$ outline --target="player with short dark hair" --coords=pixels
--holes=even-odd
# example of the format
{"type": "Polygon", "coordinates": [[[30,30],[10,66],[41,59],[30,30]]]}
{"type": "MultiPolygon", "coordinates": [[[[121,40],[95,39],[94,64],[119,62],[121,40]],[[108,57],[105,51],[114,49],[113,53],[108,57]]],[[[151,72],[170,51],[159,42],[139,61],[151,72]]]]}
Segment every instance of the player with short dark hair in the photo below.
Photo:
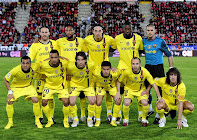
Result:
{"type": "MultiPolygon", "coordinates": [[[[60,51],[60,55],[61,57],[65,57],[69,59],[69,61],[75,61],[76,53],[80,51],[84,51],[83,46],[83,42],[84,42],[82,38],[78,37],[77,38],[75,34],[75,30],[73,26],[74,25],[66,25],[65,30],[65,34],[66,36],[61,38],[57,40],[57,46],[58,46],[60,51]]],[[[82,122],[86,123],[85,111],[86,105],[86,99],[84,94],[82,92],[79,97],[80,97],[81,114],[81,118],[82,122]]],[[[70,82],[68,77],[67,80],[68,88],[70,88],[70,82]]],[[[73,122],[72,121],[72,117],[70,114],[69,119],[69,121],[73,122]]]]}
{"type": "Polygon", "coordinates": [[[73,119],[74,119],[72,124],[71,127],[77,127],[79,123],[79,120],[77,114],[77,110],[76,101],[81,92],[83,92],[88,99],[89,103],[88,107],[88,111],[87,126],[89,127],[93,127],[93,122],[92,118],[94,114],[95,108],[95,96],[94,85],[92,81],[92,73],[94,65],[93,63],[87,62],[87,58],[85,53],[83,52],[77,52],[76,55],[76,60],[75,62],[71,62],[68,64],[67,71],[67,75],[71,76],[70,85],[70,109],[73,119]]]}
{"type": "MultiPolygon", "coordinates": [[[[95,67],[98,65],[102,65],[100,64],[104,61],[109,61],[108,54],[109,56],[109,51],[111,51],[113,50],[114,42],[114,38],[108,35],[106,35],[103,33],[103,29],[102,26],[98,25],[95,25],[93,29],[93,35],[88,35],[90,36],[85,37],[84,42],[84,48],[87,50],[84,52],[88,52],[89,56],[89,61],[94,63],[95,67]]],[[[107,93],[106,96],[106,101],[107,115],[107,119],[110,123],[111,122],[112,114],[112,105],[113,101],[111,96],[107,93]]],[[[114,68],[111,69],[114,70],[114,68]]]]}
{"type": "Polygon", "coordinates": [[[115,102],[115,104],[113,108],[113,112],[111,124],[113,126],[117,126],[116,121],[118,114],[121,108],[120,103],[121,103],[121,99],[120,94],[117,90],[116,86],[117,80],[120,74],[120,72],[113,72],[111,69],[111,63],[108,61],[103,61],[101,65],[102,66],[98,65],[97,67],[94,71],[93,73],[94,81],[96,84],[96,110],[95,108],[96,116],[96,122],[95,126],[98,127],[100,126],[101,121],[100,116],[101,118],[101,110],[102,110],[101,106],[103,98],[106,94],[106,92],[110,92],[109,93],[113,98],[115,102]]]}
{"type": "Polygon", "coordinates": [[[69,97],[67,85],[65,85],[65,81],[67,64],[68,63],[67,60],[60,60],[59,54],[57,50],[51,50],[50,53],[50,59],[48,60],[43,61],[40,65],[40,73],[45,75],[46,77],[46,81],[42,94],[42,104],[43,110],[48,120],[48,123],[44,126],[47,127],[51,127],[54,123],[51,117],[50,113],[50,109],[48,105],[49,100],[53,99],[55,93],[59,94],[58,95],[58,98],[62,101],[63,105],[63,109],[62,109],[64,116],[64,118],[63,123],[65,128],[68,128],[69,126],[68,120],[69,110],[69,97]]]}
{"type": "Polygon", "coordinates": [[[166,73],[166,77],[160,78],[156,78],[155,81],[157,85],[161,87],[163,92],[162,97],[165,102],[162,102],[158,101],[157,106],[157,112],[159,115],[160,119],[159,123],[159,127],[164,127],[166,122],[166,118],[165,117],[164,112],[168,112],[171,110],[176,110],[178,111],[177,128],[178,129],[182,129],[182,127],[190,127],[188,126],[186,117],[194,111],[194,105],[189,101],[185,99],[186,89],[185,85],[184,84],[181,79],[181,75],[178,69],[174,67],[175,68],[168,69],[170,70],[166,73]]]}
{"type": "MultiPolygon", "coordinates": [[[[140,54],[143,49],[143,45],[141,36],[137,34],[132,32],[132,26],[130,22],[125,22],[125,24],[123,26],[123,33],[115,37],[115,45],[114,49],[118,49],[118,50],[120,54],[120,58],[118,66],[118,68],[120,71],[124,71],[126,69],[130,69],[131,67],[131,59],[134,57],[139,57],[139,53],[140,51],[140,54]]],[[[120,94],[123,95],[124,91],[124,80],[123,83],[121,85],[120,94]]],[[[121,111],[118,116],[117,123],[120,123],[122,119],[121,111]]],[[[140,109],[141,111],[141,108],[140,109]]]]}
{"type": "Polygon", "coordinates": [[[120,91],[120,83],[124,81],[125,81],[124,101],[123,110],[124,119],[123,122],[123,126],[128,126],[129,120],[129,107],[133,101],[134,97],[136,97],[138,102],[138,104],[142,106],[142,126],[147,126],[148,122],[146,119],[146,118],[148,111],[149,104],[148,103],[148,97],[146,91],[145,84],[144,86],[144,81],[147,79],[149,82],[154,88],[158,97],[159,101],[163,102],[162,101],[162,97],[161,99],[160,94],[158,88],[154,82],[152,77],[148,70],[143,67],[141,67],[141,63],[139,58],[138,57],[134,57],[133,59],[132,57],[131,64],[132,68],[126,69],[119,78],[118,81],[119,81],[117,85],[117,91],[120,91]]]}
{"type": "MultiPolygon", "coordinates": [[[[156,34],[155,26],[151,24],[148,24],[146,28],[146,33],[148,37],[144,38],[143,37],[143,42],[145,54],[146,64],[145,63],[145,68],[150,72],[153,77],[153,78],[158,77],[165,77],[163,62],[163,52],[168,57],[170,69],[171,68],[173,67],[173,57],[165,41],[159,37],[156,37],[155,32],[156,34]]],[[[149,98],[149,112],[147,118],[152,114],[154,113],[154,110],[152,108],[152,96],[150,93],[149,98]]],[[[158,114],[156,114],[154,124],[158,124],[159,118],[158,114]]],[[[146,80],[146,86],[147,88],[149,84],[146,80]]],[[[161,93],[162,93],[161,89],[160,92],[161,93]]]]}
{"type": "Polygon", "coordinates": [[[39,128],[43,128],[42,125],[39,120],[39,116],[40,106],[38,100],[38,96],[36,91],[32,84],[32,81],[34,72],[31,66],[31,61],[30,57],[26,56],[23,56],[21,59],[21,64],[18,66],[14,68],[4,77],[4,81],[5,85],[8,90],[7,100],[7,104],[6,108],[8,119],[8,124],[3,128],[6,129],[11,129],[9,128],[13,127],[13,116],[14,112],[13,103],[18,100],[19,97],[24,96],[25,96],[25,99],[29,101],[30,97],[33,103],[33,111],[35,115],[35,125],[39,128]],[[11,85],[9,82],[12,80],[11,85]]]}

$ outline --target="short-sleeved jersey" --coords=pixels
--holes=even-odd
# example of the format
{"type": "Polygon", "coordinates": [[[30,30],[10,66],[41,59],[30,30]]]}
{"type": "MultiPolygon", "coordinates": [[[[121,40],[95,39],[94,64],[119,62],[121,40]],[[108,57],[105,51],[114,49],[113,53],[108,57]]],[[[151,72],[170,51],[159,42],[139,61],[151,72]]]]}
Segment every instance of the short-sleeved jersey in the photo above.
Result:
{"type": "Polygon", "coordinates": [[[118,70],[115,72],[114,73],[111,69],[109,77],[104,77],[101,70],[101,66],[97,66],[93,73],[94,82],[96,83],[96,87],[101,87],[105,89],[106,90],[108,90],[114,87],[116,87],[116,83],[120,74],[122,73],[118,70]]]}
{"type": "Polygon", "coordinates": [[[146,38],[143,38],[143,44],[145,52],[146,64],[150,65],[154,65],[163,64],[163,51],[167,57],[173,56],[172,55],[165,41],[159,37],[156,37],[156,38],[152,40],[148,40],[147,36],[146,38]]]}
{"type": "Polygon", "coordinates": [[[162,98],[166,100],[171,104],[174,105],[178,104],[178,101],[184,101],[186,92],[186,88],[184,83],[182,81],[180,84],[173,87],[166,83],[166,77],[161,77],[163,78],[155,78],[155,81],[156,85],[161,87],[162,91],[162,98]]]}
{"type": "MultiPolygon", "coordinates": [[[[5,78],[8,82],[12,80],[11,85],[9,86],[14,87],[20,88],[25,87],[32,85],[33,75],[32,70],[34,69],[30,68],[30,71],[26,73],[25,71],[24,73],[22,69],[20,64],[19,66],[18,64],[18,66],[14,68],[9,72],[8,73],[5,77],[5,78]]],[[[33,63],[32,65],[34,65],[33,63]]]]}
{"type": "Polygon", "coordinates": [[[67,87],[65,80],[66,74],[66,69],[68,62],[65,60],[61,60],[59,64],[60,65],[56,67],[52,67],[49,63],[49,59],[48,61],[43,61],[40,65],[40,72],[38,73],[44,74],[46,76],[46,80],[45,87],[52,89],[63,89],[67,87]]]}
{"type": "Polygon", "coordinates": [[[49,54],[51,50],[51,44],[53,45],[53,49],[55,49],[59,51],[59,49],[57,47],[56,41],[52,40],[48,40],[50,41],[46,44],[40,43],[42,42],[34,43],[32,44],[29,51],[29,56],[33,62],[34,58],[35,60],[35,62],[38,63],[43,61],[48,58],[49,58],[49,54]]]}
{"type": "Polygon", "coordinates": [[[76,52],[83,51],[84,51],[82,47],[83,47],[83,39],[79,37],[76,37],[75,40],[71,41],[70,41],[66,39],[68,38],[65,37],[61,38],[56,41],[57,43],[57,45],[60,51],[59,54],[60,52],[60,56],[65,57],[69,59],[69,61],[75,61],[76,52]]]}
{"type": "Polygon", "coordinates": [[[93,82],[92,73],[93,72],[94,64],[90,62],[87,62],[87,65],[82,69],[80,69],[77,67],[75,62],[71,62],[68,64],[67,71],[67,75],[71,76],[70,85],[70,87],[75,87],[86,88],[90,86],[93,86],[93,82]],[[88,67],[88,71],[87,73],[87,69],[88,67]]]}
{"type": "Polygon", "coordinates": [[[88,51],[89,55],[89,61],[94,63],[96,67],[96,65],[102,65],[100,64],[104,61],[109,61],[108,54],[109,56],[109,50],[110,46],[113,46],[114,44],[114,40],[111,36],[107,35],[103,35],[103,39],[99,42],[98,42],[94,39],[93,35],[91,35],[87,36],[84,40],[84,48],[87,48],[83,50],[85,50],[88,51]]]}
{"type": "Polygon", "coordinates": [[[118,49],[120,56],[119,64],[118,65],[118,69],[124,69],[131,68],[131,59],[134,57],[139,57],[139,50],[143,50],[143,44],[141,36],[137,35],[138,34],[133,33],[132,38],[128,39],[127,39],[122,35],[124,34],[117,35],[115,38],[115,47],[114,45],[113,49],[118,49]]]}
{"type": "Polygon", "coordinates": [[[145,87],[144,81],[147,79],[150,84],[153,85],[154,83],[153,77],[151,75],[148,70],[143,67],[142,66],[140,72],[136,74],[134,73],[133,73],[132,69],[128,69],[122,72],[122,74],[119,78],[119,80],[118,78],[119,82],[121,82],[125,81],[125,88],[128,88],[135,92],[142,90],[143,90],[147,89],[145,87]]]}

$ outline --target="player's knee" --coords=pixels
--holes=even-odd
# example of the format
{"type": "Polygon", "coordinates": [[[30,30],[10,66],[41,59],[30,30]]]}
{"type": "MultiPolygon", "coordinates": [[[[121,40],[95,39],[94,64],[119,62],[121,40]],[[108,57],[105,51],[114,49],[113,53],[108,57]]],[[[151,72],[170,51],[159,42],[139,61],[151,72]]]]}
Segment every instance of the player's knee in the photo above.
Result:
{"type": "Polygon", "coordinates": [[[129,106],[131,102],[127,101],[125,101],[124,104],[125,106],[129,106]]]}
{"type": "Polygon", "coordinates": [[[164,108],[164,104],[162,103],[158,103],[157,106],[157,110],[165,109],[164,108]]]}
{"type": "Polygon", "coordinates": [[[92,105],[96,104],[95,103],[95,101],[96,100],[93,99],[89,100],[89,104],[92,105]]]}
{"type": "Polygon", "coordinates": [[[62,99],[63,104],[66,108],[69,104],[68,99],[62,99]]]}
{"type": "Polygon", "coordinates": [[[193,104],[189,104],[187,108],[189,109],[187,110],[193,111],[194,109],[194,105],[193,104]]]}
{"type": "Polygon", "coordinates": [[[100,99],[98,102],[98,99],[96,103],[98,107],[99,106],[103,103],[102,102],[100,99]]]}
{"type": "Polygon", "coordinates": [[[116,105],[120,105],[121,101],[120,99],[116,101],[115,102],[116,105]]]}
{"type": "Polygon", "coordinates": [[[75,106],[75,102],[74,101],[70,101],[70,106],[75,106]]]}
{"type": "Polygon", "coordinates": [[[49,100],[42,100],[42,106],[45,107],[47,105],[48,101],[49,100]]]}
{"type": "Polygon", "coordinates": [[[32,102],[34,103],[38,103],[38,98],[36,97],[34,98],[32,98],[32,102]]]}
{"type": "Polygon", "coordinates": [[[12,105],[13,103],[13,101],[7,101],[7,102],[8,105],[12,105]]]}
{"type": "Polygon", "coordinates": [[[143,106],[147,106],[148,105],[148,101],[146,100],[142,100],[142,102],[143,106]]]}

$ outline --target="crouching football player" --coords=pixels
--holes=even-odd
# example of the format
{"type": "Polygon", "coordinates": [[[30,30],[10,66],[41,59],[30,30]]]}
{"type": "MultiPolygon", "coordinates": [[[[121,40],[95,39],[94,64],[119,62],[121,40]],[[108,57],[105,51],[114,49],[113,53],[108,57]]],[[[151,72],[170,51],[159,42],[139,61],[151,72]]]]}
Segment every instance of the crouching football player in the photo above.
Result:
{"type": "Polygon", "coordinates": [[[186,88],[184,84],[181,79],[181,75],[178,69],[176,68],[172,68],[167,72],[166,77],[160,78],[156,78],[155,80],[156,84],[162,88],[162,98],[163,98],[165,102],[162,102],[158,101],[157,104],[157,112],[159,115],[160,116],[159,127],[164,127],[166,122],[166,118],[165,117],[164,112],[168,112],[172,110],[176,110],[178,111],[177,128],[178,129],[182,129],[182,127],[189,127],[188,123],[187,125],[187,120],[186,118],[189,114],[193,112],[194,108],[194,106],[191,102],[186,100],[185,97],[186,92],[186,88]]]}
{"type": "Polygon", "coordinates": [[[34,73],[32,68],[31,67],[31,61],[30,57],[26,56],[25,56],[21,58],[21,65],[18,66],[14,68],[5,76],[4,81],[5,85],[8,90],[7,103],[6,109],[8,118],[8,124],[3,128],[6,129],[11,129],[9,128],[13,127],[13,116],[14,112],[13,103],[18,100],[19,97],[24,96],[25,96],[27,100],[28,100],[30,97],[33,103],[33,111],[35,115],[35,125],[39,128],[43,128],[41,122],[40,124],[39,118],[40,106],[38,102],[38,96],[36,91],[32,84],[33,75],[34,73]],[[9,84],[9,80],[10,81],[12,80],[11,84],[9,84]]]}
{"type": "Polygon", "coordinates": [[[101,106],[104,95],[106,95],[106,91],[108,91],[110,95],[114,98],[115,104],[113,110],[113,112],[111,124],[113,126],[117,126],[116,121],[116,119],[121,108],[120,104],[121,102],[120,92],[117,92],[117,90],[116,85],[119,74],[118,72],[113,72],[111,69],[111,63],[108,61],[103,61],[100,68],[100,66],[99,66],[94,70],[93,74],[94,80],[95,78],[94,82],[96,82],[96,111],[95,109],[96,115],[96,122],[95,127],[99,127],[101,122],[101,118],[100,120],[101,114],[101,110],[102,110],[101,106]]]}
{"type": "MultiPolygon", "coordinates": [[[[121,83],[124,79],[126,81],[124,93],[124,97],[123,114],[124,115],[123,126],[128,126],[129,120],[129,107],[132,102],[135,96],[137,98],[138,104],[142,105],[142,114],[140,114],[142,118],[141,120],[142,124],[142,126],[147,126],[148,121],[146,119],[147,114],[149,109],[148,98],[146,90],[144,83],[145,80],[147,79],[149,83],[153,86],[158,96],[160,95],[158,88],[154,82],[153,78],[149,72],[148,71],[148,70],[143,67],[141,67],[141,62],[139,58],[135,57],[131,59],[131,62],[132,68],[125,70],[119,78],[119,81],[117,85],[118,90],[119,92],[120,86],[120,81],[121,83]]],[[[162,98],[158,98],[159,101],[163,99],[162,98]]]]}

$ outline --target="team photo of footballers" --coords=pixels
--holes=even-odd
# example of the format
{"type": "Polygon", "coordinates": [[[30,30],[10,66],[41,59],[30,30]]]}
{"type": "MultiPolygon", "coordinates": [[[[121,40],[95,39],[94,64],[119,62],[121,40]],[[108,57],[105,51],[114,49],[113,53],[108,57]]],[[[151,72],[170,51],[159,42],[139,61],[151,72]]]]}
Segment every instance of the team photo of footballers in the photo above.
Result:
{"type": "MultiPolygon", "coordinates": [[[[102,136],[107,135],[108,128],[115,133],[120,133],[128,129],[134,128],[133,131],[147,131],[151,132],[151,129],[158,129],[157,133],[165,133],[160,131],[168,131],[169,126],[177,131],[184,131],[195,126],[188,115],[192,114],[195,109],[195,100],[190,97],[191,90],[187,88],[185,77],[190,75],[190,73],[185,73],[181,64],[179,64],[177,58],[174,57],[165,40],[157,35],[157,30],[155,25],[151,23],[146,25],[145,30],[146,36],[141,36],[133,31],[132,22],[126,21],[121,25],[122,31],[114,37],[108,35],[102,25],[98,23],[91,27],[91,34],[87,35],[82,38],[77,35],[77,30],[74,25],[69,23],[64,25],[64,35],[57,39],[51,39],[51,31],[49,27],[43,23],[38,30],[39,37],[31,44],[27,54],[12,62],[8,61],[7,66],[2,64],[2,84],[1,89],[3,93],[1,95],[5,100],[1,102],[1,110],[5,112],[4,118],[2,124],[2,129],[8,133],[21,129],[36,127],[36,135],[40,131],[54,133],[53,139],[63,139],[54,136],[62,131],[73,133],[74,137],[69,137],[69,139],[82,139],[83,137],[76,137],[78,133],[84,133],[85,140],[89,138],[84,132],[94,135],[97,131],[102,136]],[[27,101],[31,100],[33,105],[33,113],[29,111],[29,103],[22,101],[21,97],[27,101]],[[110,53],[114,54],[116,50],[119,54],[118,58],[110,57],[110,53]],[[28,106],[28,112],[21,114],[20,111],[26,108],[22,106],[28,106]],[[23,122],[28,121],[28,125],[23,122]]],[[[105,139],[113,139],[112,132],[110,132],[111,136],[106,136],[105,139]]],[[[98,135],[93,139],[99,139],[98,135]]],[[[121,139],[121,137],[115,137],[115,139],[121,139]]],[[[136,132],[139,136],[142,133],[136,132]]],[[[146,140],[146,135],[142,137],[146,140]]],[[[133,137],[125,137],[129,139],[133,137]]]]}

